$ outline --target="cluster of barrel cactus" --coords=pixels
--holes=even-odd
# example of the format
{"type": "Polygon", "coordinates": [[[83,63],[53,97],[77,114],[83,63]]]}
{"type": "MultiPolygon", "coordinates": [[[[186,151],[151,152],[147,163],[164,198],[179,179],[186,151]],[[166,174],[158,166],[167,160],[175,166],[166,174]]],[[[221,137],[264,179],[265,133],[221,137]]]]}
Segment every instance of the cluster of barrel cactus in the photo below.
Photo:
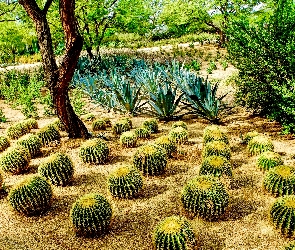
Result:
{"type": "Polygon", "coordinates": [[[94,131],[105,130],[107,126],[107,125],[104,119],[95,119],[97,120],[93,121],[92,126],[92,130],[94,131]]]}
{"type": "Polygon", "coordinates": [[[25,134],[30,132],[30,127],[29,129],[28,125],[23,122],[18,122],[20,123],[16,123],[7,128],[6,131],[7,136],[11,139],[17,139],[25,134]]]}
{"type": "Polygon", "coordinates": [[[177,127],[181,127],[187,130],[188,128],[187,129],[187,124],[185,122],[181,121],[178,121],[172,124],[172,129],[176,128],[177,127]]]}
{"type": "Polygon", "coordinates": [[[137,136],[135,132],[131,131],[125,131],[127,132],[123,132],[120,137],[120,144],[125,147],[135,147],[137,143],[137,136]]]}
{"type": "Polygon", "coordinates": [[[270,169],[280,165],[283,165],[283,161],[281,157],[278,153],[270,151],[266,151],[261,154],[257,160],[257,165],[261,170],[265,171],[270,170],[270,169]]]}
{"type": "Polygon", "coordinates": [[[251,131],[247,133],[246,133],[243,139],[243,143],[244,143],[248,144],[250,140],[256,136],[261,135],[256,131],[251,131]]]}
{"type": "Polygon", "coordinates": [[[100,164],[105,163],[108,157],[109,153],[109,149],[107,144],[104,140],[97,138],[93,139],[88,140],[82,144],[80,148],[79,155],[84,163],[95,163],[100,164]]]}
{"type": "Polygon", "coordinates": [[[159,145],[160,146],[166,150],[168,158],[169,157],[171,157],[172,153],[176,152],[177,151],[177,147],[176,143],[171,140],[169,136],[162,136],[160,137],[155,140],[155,144],[159,145]]]}
{"type": "Polygon", "coordinates": [[[136,134],[138,138],[149,138],[151,134],[151,130],[150,132],[149,128],[144,127],[140,127],[135,130],[135,134],[136,134]]]}
{"type": "Polygon", "coordinates": [[[66,131],[66,129],[64,125],[58,117],[51,125],[55,126],[57,130],[62,131],[66,131]]]}
{"type": "Polygon", "coordinates": [[[208,142],[205,146],[202,153],[203,158],[207,158],[206,157],[215,155],[216,156],[222,156],[229,160],[230,160],[231,156],[231,151],[229,145],[222,141],[210,141],[212,142],[208,142]]]}
{"type": "Polygon", "coordinates": [[[203,136],[204,144],[205,144],[212,141],[221,141],[227,144],[229,143],[228,137],[225,131],[221,130],[219,126],[215,125],[209,125],[211,126],[207,126],[204,130],[203,136]]]}
{"type": "Polygon", "coordinates": [[[132,127],[130,120],[126,119],[122,119],[118,121],[113,125],[112,130],[113,128],[113,133],[119,135],[123,133],[124,132],[129,131],[132,127]]]}

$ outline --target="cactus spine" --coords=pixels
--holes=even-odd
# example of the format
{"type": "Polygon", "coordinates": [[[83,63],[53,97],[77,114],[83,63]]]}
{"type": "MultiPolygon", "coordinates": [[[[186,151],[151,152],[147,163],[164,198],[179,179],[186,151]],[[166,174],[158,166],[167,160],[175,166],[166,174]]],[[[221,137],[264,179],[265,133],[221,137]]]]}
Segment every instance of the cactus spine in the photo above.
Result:
{"type": "Polygon", "coordinates": [[[155,144],[160,146],[166,150],[168,158],[169,157],[171,157],[173,153],[177,151],[177,147],[175,143],[176,142],[174,142],[167,136],[162,136],[160,137],[155,140],[155,144]]]}
{"type": "Polygon", "coordinates": [[[38,136],[41,140],[43,145],[47,145],[51,142],[56,141],[60,141],[61,136],[60,135],[59,131],[57,130],[55,126],[51,125],[48,125],[48,126],[41,128],[37,133],[38,136]]]}
{"type": "Polygon", "coordinates": [[[140,127],[135,130],[135,134],[136,134],[138,138],[149,138],[151,133],[151,132],[148,128],[144,127],[140,127]]]}
{"type": "Polygon", "coordinates": [[[178,144],[184,143],[188,141],[188,131],[182,127],[178,127],[171,129],[169,133],[169,136],[170,140],[176,143],[180,143],[178,144]]]}
{"type": "Polygon", "coordinates": [[[271,140],[264,136],[260,135],[253,137],[249,142],[247,146],[247,148],[250,154],[253,155],[258,155],[264,152],[269,151],[274,151],[274,146],[271,140]]]}
{"type": "Polygon", "coordinates": [[[132,131],[129,131],[122,133],[120,137],[120,144],[125,147],[135,147],[137,142],[137,138],[136,134],[132,131]]]}
{"type": "Polygon", "coordinates": [[[92,126],[92,130],[94,131],[105,130],[107,125],[105,121],[102,119],[95,119],[97,120],[93,121],[92,126]]]}
{"type": "Polygon", "coordinates": [[[204,144],[205,144],[212,141],[221,141],[226,143],[227,145],[229,142],[228,137],[225,132],[221,130],[218,126],[214,125],[211,125],[206,127],[203,134],[203,138],[204,144]]]}

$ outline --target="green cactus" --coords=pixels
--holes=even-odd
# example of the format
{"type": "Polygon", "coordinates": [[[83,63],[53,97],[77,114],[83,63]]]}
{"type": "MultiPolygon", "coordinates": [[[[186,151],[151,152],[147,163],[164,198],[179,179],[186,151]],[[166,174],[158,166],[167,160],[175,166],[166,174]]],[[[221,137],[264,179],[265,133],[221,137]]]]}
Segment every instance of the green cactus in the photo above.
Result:
{"type": "Polygon", "coordinates": [[[7,149],[10,145],[10,143],[7,137],[3,136],[0,136],[0,152],[2,152],[7,149]]]}
{"type": "Polygon", "coordinates": [[[122,117],[118,120],[120,121],[127,122],[132,130],[132,120],[128,117],[122,117]]]}
{"type": "Polygon", "coordinates": [[[286,250],[295,250],[295,241],[292,241],[290,242],[286,245],[285,245],[283,249],[286,250]]]}
{"type": "Polygon", "coordinates": [[[39,130],[37,133],[38,136],[41,140],[43,145],[47,145],[51,142],[56,141],[60,141],[60,139],[61,137],[59,132],[56,127],[52,125],[48,125],[40,129],[39,130]]]}
{"type": "Polygon", "coordinates": [[[52,196],[52,190],[50,185],[43,177],[35,176],[30,176],[25,179],[14,186],[9,192],[8,199],[12,207],[17,211],[25,215],[34,215],[42,213],[46,211],[50,207],[52,196]]]}
{"type": "Polygon", "coordinates": [[[29,150],[21,146],[16,146],[18,147],[12,147],[3,152],[0,158],[0,165],[3,171],[13,174],[18,174],[22,173],[28,169],[31,156],[30,155],[29,150]]]}
{"type": "Polygon", "coordinates": [[[151,132],[152,133],[157,133],[158,131],[158,123],[156,119],[152,118],[145,120],[143,124],[143,128],[144,127],[148,128],[151,132]]]}
{"type": "Polygon", "coordinates": [[[188,141],[188,131],[185,129],[181,127],[177,127],[175,128],[170,130],[169,134],[169,138],[172,139],[170,140],[176,143],[180,143],[178,144],[184,143],[188,141]]]}
{"type": "Polygon", "coordinates": [[[34,129],[38,129],[38,123],[34,118],[30,118],[24,121],[23,122],[24,126],[26,126],[30,129],[28,130],[34,129]]]}
{"type": "Polygon", "coordinates": [[[80,148],[79,155],[84,163],[92,163],[103,164],[107,160],[109,153],[109,149],[107,144],[104,140],[97,138],[89,140],[88,140],[82,144],[80,148]]]}
{"type": "Polygon", "coordinates": [[[112,209],[110,204],[106,198],[99,194],[91,193],[92,194],[87,194],[81,197],[74,203],[70,212],[70,215],[72,223],[76,232],[85,236],[99,236],[106,233],[110,224],[112,215],[112,209]]]}
{"type": "Polygon", "coordinates": [[[74,172],[74,167],[70,157],[63,153],[55,153],[47,158],[39,165],[38,169],[38,173],[42,176],[49,180],[53,185],[60,186],[64,186],[66,185],[72,180],[74,172]]]}
{"type": "Polygon", "coordinates": [[[261,135],[256,131],[251,131],[247,133],[246,133],[243,139],[243,142],[247,144],[248,144],[250,140],[256,136],[261,135]]]}
{"type": "Polygon", "coordinates": [[[270,212],[270,219],[274,225],[276,229],[280,230],[280,232],[284,235],[289,237],[294,236],[295,215],[295,195],[285,195],[285,196],[277,198],[276,200],[271,207],[270,212]]]}
{"type": "Polygon", "coordinates": [[[27,149],[28,149],[31,156],[33,158],[39,155],[41,152],[42,143],[40,139],[37,135],[32,134],[28,134],[23,136],[16,142],[18,146],[19,145],[22,146],[27,149]]]}
{"type": "Polygon", "coordinates": [[[260,135],[253,137],[248,143],[247,148],[250,154],[253,155],[258,155],[264,152],[269,151],[274,151],[274,146],[271,140],[266,137],[262,135],[260,135]]]}
{"type": "Polygon", "coordinates": [[[136,134],[138,138],[149,138],[151,134],[151,132],[148,128],[144,127],[140,127],[135,130],[135,134],[136,134]]]}
{"type": "Polygon", "coordinates": [[[177,147],[175,142],[174,142],[167,136],[162,136],[160,137],[155,140],[155,144],[160,146],[166,150],[168,158],[169,157],[171,157],[173,153],[177,151],[177,147]]]}
{"type": "Polygon", "coordinates": [[[142,189],[143,183],[143,179],[139,171],[135,168],[131,166],[121,166],[117,168],[109,175],[108,180],[108,187],[110,191],[111,194],[116,197],[123,198],[127,198],[134,197],[142,189]]]}
{"type": "Polygon", "coordinates": [[[216,177],[205,175],[200,176],[196,177],[187,183],[183,188],[181,196],[181,200],[185,209],[192,213],[208,220],[213,220],[217,219],[224,213],[227,206],[229,202],[229,196],[227,192],[222,183],[218,181],[216,177]]]}
{"type": "Polygon", "coordinates": [[[172,124],[172,129],[176,128],[177,127],[181,127],[187,130],[188,128],[187,129],[187,124],[185,122],[181,121],[178,121],[172,124]]]}
{"type": "Polygon", "coordinates": [[[264,178],[263,185],[266,190],[274,195],[279,196],[293,194],[295,194],[295,167],[283,165],[280,165],[269,170],[266,174],[264,178]]]}
{"type": "Polygon", "coordinates": [[[204,144],[205,144],[212,141],[222,141],[228,144],[229,142],[228,138],[225,132],[221,130],[218,126],[214,125],[211,125],[206,127],[203,134],[203,138],[204,144]]]}
{"type": "Polygon", "coordinates": [[[92,126],[92,130],[94,131],[105,130],[107,126],[106,122],[104,121],[106,120],[100,119],[95,119],[97,120],[93,121],[92,126]]]}
{"type": "Polygon", "coordinates": [[[266,171],[277,166],[282,165],[283,165],[283,161],[280,155],[277,153],[270,151],[265,151],[267,152],[263,152],[259,157],[257,161],[257,166],[262,170],[266,171]]]}
{"type": "Polygon", "coordinates": [[[190,223],[184,217],[176,216],[170,216],[161,221],[156,227],[153,234],[153,241],[155,246],[157,250],[165,250],[192,249],[196,244],[196,240],[194,232],[192,231],[190,223]]]}
{"type": "Polygon", "coordinates": [[[225,157],[212,155],[213,156],[206,157],[203,161],[200,168],[200,175],[212,175],[216,177],[220,177],[224,175],[232,177],[232,170],[230,162],[225,157]]]}
{"type": "Polygon", "coordinates": [[[208,142],[205,146],[202,153],[202,157],[205,158],[213,155],[218,156],[222,156],[229,160],[230,160],[231,155],[231,151],[228,145],[225,143],[221,141],[211,141],[213,142],[208,142]]]}
{"type": "Polygon", "coordinates": [[[128,132],[123,132],[120,137],[120,144],[125,147],[136,147],[137,141],[137,137],[135,133],[136,132],[130,131],[126,131],[128,132]]]}
{"type": "Polygon", "coordinates": [[[82,115],[81,118],[84,122],[85,121],[91,122],[95,120],[95,115],[91,113],[87,113],[89,114],[82,115]]]}
{"type": "Polygon", "coordinates": [[[124,132],[128,131],[132,128],[131,127],[127,120],[120,120],[114,124],[112,128],[114,134],[120,135],[121,134],[124,132]]]}
{"type": "MultiPolygon", "coordinates": [[[[106,117],[101,117],[101,119],[103,119],[105,121],[106,125],[106,127],[112,127],[112,124],[110,118],[106,117]]],[[[132,126],[132,121],[131,123],[131,128],[132,126]]]]}
{"type": "Polygon", "coordinates": [[[166,166],[167,162],[167,155],[166,150],[159,146],[155,144],[149,144],[139,147],[135,154],[133,158],[133,163],[136,168],[143,172],[143,174],[148,175],[157,175],[161,174],[164,170],[166,166]]]}
{"type": "Polygon", "coordinates": [[[51,125],[55,127],[57,130],[62,131],[66,131],[66,129],[64,125],[58,117],[56,120],[55,118],[55,120],[51,125]]]}
{"type": "Polygon", "coordinates": [[[17,139],[26,134],[30,132],[30,130],[28,126],[21,122],[19,123],[13,124],[13,125],[7,128],[6,132],[7,136],[11,139],[17,139]]]}

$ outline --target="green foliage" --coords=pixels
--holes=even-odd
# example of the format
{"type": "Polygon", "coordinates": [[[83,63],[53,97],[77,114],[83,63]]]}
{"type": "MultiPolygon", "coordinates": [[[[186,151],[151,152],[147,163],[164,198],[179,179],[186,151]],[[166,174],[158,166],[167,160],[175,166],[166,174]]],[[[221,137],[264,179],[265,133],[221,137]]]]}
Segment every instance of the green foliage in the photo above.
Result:
{"type": "Polygon", "coordinates": [[[93,121],[92,126],[92,130],[94,131],[105,130],[107,125],[104,119],[95,119],[97,120],[93,121]]]}
{"type": "Polygon", "coordinates": [[[201,62],[195,60],[194,59],[191,63],[187,64],[184,66],[186,68],[184,69],[191,70],[191,69],[198,72],[201,70],[201,62]]]}
{"type": "Polygon", "coordinates": [[[84,142],[81,146],[79,151],[79,155],[84,163],[92,163],[103,164],[107,160],[109,153],[109,149],[107,144],[104,140],[96,138],[94,139],[88,140],[84,142]]]}
{"type": "Polygon", "coordinates": [[[11,139],[17,139],[25,134],[30,132],[30,130],[27,124],[23,122],[18,122],[20,123],[16,123],[7,128],[6,131],[7,136],[11,139]]]}
{"type": "Polygon", "coordinates": [[[60,186],[64,186],[66,185],[72,180],[74,172],[74,167],[72,162],[69,156],[63,153],[56,153],[48,157],[39,165],[38,170],[39,175],[42,176],[50,181],[53,185],[60,186]]]}
{"type": "Polygon", "coordinates": [[[229,146],[224,142],[220,141],[211,141],[213,142],[208,142],[205,146],[202,153],[202,157],[205,158],[211,156],[221,156],[225,157],[228,160],[230,160],[231,155],[231,151],[229,146]]]}
{"type": "Polygon", "coordinates": [[[196,177],[187,183],[184,187],[181,194],[181,200],[185,209],[192,213],[208,220],[213,220],[217,219],[224,213],[227,206],[229,202],[229,196],[227,192],[222,183],[218,181],[215,177],[211,176],[203,175],[196,177]]]}
{"type": "Polygon", "coordinates": [[[171,157],[173,153],[177,151],[177,148],[176,143],[171,140],[169,136],[162,136],[160,137],[155,140],[155,144],[160,146],[165,149],[168,157],[171,157]]]}
{"type": "Polygon", "coordinates": [[[224,71],[228,68],[228,64],[227,60],[222,60],[220,63],[224,71]]]}
{"type": "Polygon", "coordinates": [[[42,141],[42,145],[47,145],[52,142],[57,141],[59,142],[61,137],[59,132],[56,127],[57,126],[52,125],[48,125],[38,130],[37,135],[40,139],[42,141]]]}
{"type": "Polygon", "coordinates": [[[129,198],[133,197],[139,193],[142,188],[143,184],[143,179],[139,171],[135,168],[131,166],[121,166],[117,168],[108,176],[108,187],[111,194],[116,197],[123,198],[129,198]]]}
{"type": "Polygon", "coordinates": [[[210,61],[210,62],[207,69],[206,70],[208,74],[212,74],[213,70],[217,70],[217,67],[215,62],[214,61],[210,61]]]}
{"type": "Polygon", "coordinates": [[[212,175],[216,177],[227,176],[231,177],[232,175],[232,168],[229,160],[221,156],[217,156],[213,155],[213,156],[206,157],[202,162],[199,174],[202,175],[212,175]]]}
{"type": "Polygon", "coordinates": [[[175,216],[170,216],[159,222],[154,231],[153,236],[153,241],[155,246],[157,250],[163,249],[168,250],[185,249],[189,249],[196,245],[196,240],[194,232],[192,231],[190,223],[186,219],[185,217],[175,216]]]}
{"type": "Polygon", "coordinates": [[[83,97],[83,92],[79,89],[74,89],[70,92],[70,96],[71,104],[73,108],[75,113],[79,116],[80,116],[86,113],[85,109],[84,108],[86,104],[82,99],[83,97]]]}
{"type": "Polygon", "coordinates": [[[118,135],[122,133],[130,130],[131,128],[130,124],[127,120],[121,119],[115,123],[112,128],[113,132],[114,133],[118,135]]]}
{"type": "Polygon", "coordinates": [[[138,148],[134,155],[133,159],[133,163],[136,168],[143,172],[143,174],[152,176],[155,175],[160,175],[164,170],[166,166],[167,162],[167,155],[166,150],[159,146],[154,144],[148,144],[142,146],[138,148]]]}
{"type": "Polygon", "coordinates": [[[0,136],[0,152],[2,152],[10,146],[10,143],[7,137],[3,136],[0,136]]]}
{"type": "Polygon", "coordinates": [[[31,134],[27,134],[17,140],[17,145],[19,145],[27,149],[28,149],[29,152],[32,158],[33,158],[39,155],[41,152],[42,143],[40,139],[37,135],[31,134]]]}
{"type": "Polygon", "coordinates": [[[187,124],[185,122],[181,121],[178,121],[172,124],[172,129],[173,129],[177,127],[181,127],[187,130],[187,124]]]}
{"type": "Polygon", "coordinates": [[[74,203],[70,212],[70,217],[75,230],[79,234],[86,236],[99,236],[107,232],[109,226],[111,221],[112,213],[112,209],[110,204],[107,199],[99,194],[91,193],[82,196],[74,203]]]}
{"type": "Polygon", "coordinates": [[[295,167],[283,165],[280,165],[269,170],[266,174],[263,183],[263,185],[266,190],[274,195],[279,196],[294,194],[295,194],[295,167]]]}
{"type": "Polygon", "coordinates": [[[135,133],[138,138],[149,138],[151,133],[151,132],[148,128],[144,127],[140,127],[135,129],[135,133]]]}
{"type": "Polygon", "coordinates": [[[247,148],[250,154],[253,155],[258,155],[264,152],[269,151],[274,151],[274,146],[271,140],[268,138],[262,135],[259,135],[254,137],[248,142],[247,148]]]}
{"type": "Polygon", "coordinates": [[[143,127],[147,128],[153,133],[157,133],[158,131],[158,123],[156,119],[152,118],[145,120],[143,124],[143,127]]]}
{"type": "Polygon", "coordinates": [[[22,181],[16,184],[10,191],[8,197],[9,202],[14,209],[18,212],[28,216],[40,214],[46,211],[50,207],[52,196],[52,190],[50,184],[43,178],[35,175],[27,177],[22,181]]]}
{"type": "Polygon", "coordinates": [[[248,144],[250,140],[254,137],[259,135],[260,134],[256,131],[251,131],[247,133],[246,133],[243,139],[243,143],[244,143],[248,144]]]}
{"type": "Polygon", "coordinates": [[[52,116],[56,114],[56,113],[53,102],[52,97],[49,91],[47,91],[47,93],[42,96],[40,102],[40,103],[44,105],[44,115],[47,116],[52,116]]]}
{"type": "Polygon", "coordinates": [[[283,161],[280,155],[277,153],[270,151],[266,151],[261,154],[257,160],[257,165],[261,170],[266,171],[271,169],[277,166],[282,165],[283,165],[283,161]]]}
{"type": "Polygon", "coordinates": [[[131,131],[126,131],[128,132],[123,132],[120,137],[120,144],[125,147],[136,147],[137,141],[137,136],[135,132],[131,131]]]}
{"type": "Polygon", "coordinates": [[[182,127],[175,127],[177,128],[172,128],[169,133],[169,137],[172,142],[180,144],[184,143],[188,141],[188,133],[187,129],[186,129],[182,127]]]}
{"type": "Polygon", "coordinates": [[[209,125],[204,129],[203,138],[204,144],[205,144],[212,141],[221,141],[227,143],[225,144],[229,144],[229,141],[227,136],[225,132],[220,129],[221,128],[215,125],[209,125]]]}
{"type": "Polygon", "coordinates": [[[3,123],[7,121],[7,118],[6,118],[4,113],[2,109],[0,107],[0,122],[4,122],[3,123]]]}

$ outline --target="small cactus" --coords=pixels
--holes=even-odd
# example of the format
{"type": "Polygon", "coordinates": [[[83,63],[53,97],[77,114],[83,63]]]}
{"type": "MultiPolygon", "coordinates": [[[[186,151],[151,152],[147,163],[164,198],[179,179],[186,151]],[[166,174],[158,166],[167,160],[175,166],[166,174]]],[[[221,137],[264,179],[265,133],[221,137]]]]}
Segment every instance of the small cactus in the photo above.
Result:
{"type": "Polygon", "coordinates": [[[280,165],[269,170],[266,174],[264,178],[263,185],[266,190],[274,195],[279,196],[291,194],[295,194],[295,167],[288,166],[284,165],[280,165]]]}
{"type": "Polygon", "coordinates": [[[87,113],[89,114],[82,115],[81,118],[83,121],[87,121],[90,122],[95,120],[95,115],[91,113],[87,113]]]}
{"type": "Polygon", "coordinates": [[[7,150],[3,152],[0,158],[0,165],[3,171],[13,174],[18,174],[22,173],[28,169],[29,167],[29,162],[31,157],[28,149],[25,148],[20,146],[9,148],[7,150]]]}
{"type": "Polygon", "coordinates": [[[270,151],[265,151],[267,152],[263,152],[259,157],[257,161],[257,166],[262,170],[266,171],[277,166],[282,165],[283,165],[283,161],[280,155],[277,153],[270,151]]]}
{"type": "Polygon", "coordinates": [[[148,128],[152,133],[157,133],[158,131],[158,123],[156,119],[152,118],[150,119],[146,119],[148,120],[144,121],[143,126],[144,127],[148,128]]]}
{"type": "Polygon", "coordinates": [[[107,160],[109,153],[109,149],[107,144],[104,140],[97,138],[86,141],[82,144],[80,150],[79,155],[84,163],[92,163],[103,164],[107,160]]]}
{"type": "Polygon", "coordinates": [[[211,141],[213,142],[208,142],[205,146],[202,153],[203,158],[214,155],[217,156],[222,156],[229,160],[230,160],[231,155],[231,151],[227,144],[221,141],[211,141]]]}
{"type": "Polygon", "coordinates": [[[169,157],[171,157],[173,153],[177,151],[177,147],[175,143],[176,142],[174,142],[167,136],[162,136],[160,137],[155,140],[155,144],[160,146],[166,150],[168,158],[169,157]]]}
{"type": "Polygon", "coordinates": [[[196,245],[196,240],[194,232],[192,231],[190,223],[184,217],[176,216],[167,217],[158,224],[153,234],[153,241],[155,245],[157,250],[163,250],[161,249],[170,250],[187,249],[191,249],[196,245]]]}
{"type": "Polygon", "coordinates": [[[129,131],[131,129],[130,122],[129,124],[127,120],[120,120],[114,124],[112,129],[114,134],[120,135],[121,134],[124,132],[129,131]]]}
{"type": "Polygon", "coordinates": [[[147,175],[157,175],[161,174],[164,170],[166,166],[167,162],[167,155],[166,150],[159,146],[154,144],[147,144],[149,145],[144,145],[139,148],[138,149],[135,154],[133,158],[133,162],[135,167],[147,175]]]}
{"type": "Polygon", "coordinates": [[[47,145],[51,142],[56,141],[60,141],[60,139],[61,137],[59,132],[56,127],[52,125],[48,125],[40,129],[37,133],[38,136],[41,140],[43,145],[47,145]]]}
{"type": "Polygon", "coordinates": [[[50,207],[52,196],[52,190],[50,184],[42,177],[34,175],[29,177],[15,185],[9,192],[8,199],[12,207],[17,211],[25,215],[34,215],[42,213],[46,211],[50,207]]]}
{"type": "Polygon", "coordinates": [[[135,134],[136,134],[138,138],[149,138],[151,134],[151,132],[148,128],[144,127],[140,127],[135,130],[135,134]]]}
{"type": "Polygon", "coordinates": [[[126,131],[128,132],[123,132],[120,137],[120,144],[125,147],[135,147],[137,142],[137,137],[135,133],[136,132],[130,131],[126,131]]]}
{"type": "Polygon", "coordinates": [[[169,134],[169,138],[172,139],[170,140],[176,143],[184,143],[188,141],[188,131],[182,127],[177,127],[175,128],[170,130],[169,134]]]}
{"type": "Polygon", "coordinates": [[[243,139],[243,143],[244,143],[248,144],[250,140],[256,136],[261,135],[256,131],[253,131],[246,133],[243,139]]]}
{"type": "Polygon", "coordinates": [[[105,130],[107,125],[106,126],[106,122],[102,119],[95,119],[97,120],[93,121],[92,126],[92,130],[94,131],[105,130]]]}
{"type": "Polygon", "coordinates": [[[66,129],[64,125],[58,117],[56,120],[55,118],[55,120],[51,125],[55,126],[56,129],[60,131],[66,131],[66,129]]]}
{"type": "Polygon", "coordinates": [[[122,117],[118,120],[125,122],[124,121],[128,123],[131,129],[132,129],[132,120],[128,117],[122,117]]]}
{"type": "Polygon", "coordinates": [[[202,175],[197,177],[196,177],[187,183],[183,188],[181,196],[181,200],[185,209],[192,213],[208,220],[213,220],[217,219],[224,213],[227,206],[229,202],[229,196],[226,190],[221,182],[220,182],[213,176],[202,175]]]}
{"type": "Polygon", "coordinates": [[[286,245],[284,246],[283,250],[295,250],[295,241],[292,241],[290,242],[286,245]]]}
{"type": "Polygon", "coordinates": [[[201,165],[200,172],[199,174],[202,175],[210,175],[210,174],[216,177],[220,177],[224,175],[232,177],[232,170],[230,162],[224,157],[220,156],[216,156],[214,155],[212,156],[206,157],[203,161],[201,165]]]}
{"type": "Polygon", "coordinates": [[[133,197],[142,189],[143,183],[143,179],[139,171],[135,168],[131,166],[120,166],[111,173],[108,178],[108,187],[112,195],[116,197],[123,198],[128,198],[133,197]]]}
{"type": "Polygon", "coordinates": [[[188,128],[187,129],[187,124],[185,122],[181,121],[178,121],[172,124],[172,129],[176,128],[177,127],[181,127],[187,130],[188,128]]]}
{"type": "MultiPolygon", "coordinates": [[[[101,119],[105,121],[106,125],[106,127],[112,127],[111,121],[110,118],[106,117],[101,117],[101,119]]],[[[131,121],[131,125],[132,127],[132,123],[131,121]]]]}
{"type": "Polygon", "coordinates": [[[28,126],[21,122],[19,123],[17,123],[7,128],[6,132],[7,136],[11,139],[17,139],[26,134],[30,132],[30,130],[28,126]]]}
{"type": "Polygon", "coordinates": [[[72,179],[73,178],[74,170],[73,164],[70,158],[66,154],[62,153],[55,153],[47,158],[39,165],[38,169],[38,173],[42,176],[49,180],[53,185],[60,186],[64,186],[68,184],[72,179]]]}
{"type": "Polygon", "coordinates": [[[7,137],[3,136],[0,136],[0,152],[2,152],[7,149],[10,145],[10,143],[7,137]]]}
{"type": "Polygon", "coordinates": [[[23,122],[25,126],[27,126],[30,130],[33,129],[38,129],[38,123],[34,118],[30,118],[28,119],[23,122]]]}
{"type": "Polygon", "coordinates": [[[247,148],[250,154],[253,155],[258,155],[264,152],[269,151],[274,151],[274,146],[271,140],[266,137],[262,135],[260,135],[253,137],[248,143],[247,148]]]}
{"type": "Polygon", "coordinates": [[[74,203],[70,212],[70,215],[72,223],[76,232],[85,236],[99,236],[106,233],[110,224],[112,215],[112,209],[110,204],[106,198],[99,194],[91,193],[92,194],[87,194],[81,197],[74,203]]]}
{"type": "Polygon", "coordinates": [[[28,134],[23,136],[17,141],[17,145],[23,146],[24,148],[28,149],[31,156],[33,158],[40,154],[42,145],[40,138],[36,135],[32,134],[28,134]]]}
{"type": "Polygon", "coordinates": [[[211,125],[206,127],[203,134],[203,138],[204,144],[205,144],[212,141],[222,141],[228,144],[229,142],[228,138],[225,132],[221,130],[218,126],[214,125],[211,125]]]}

